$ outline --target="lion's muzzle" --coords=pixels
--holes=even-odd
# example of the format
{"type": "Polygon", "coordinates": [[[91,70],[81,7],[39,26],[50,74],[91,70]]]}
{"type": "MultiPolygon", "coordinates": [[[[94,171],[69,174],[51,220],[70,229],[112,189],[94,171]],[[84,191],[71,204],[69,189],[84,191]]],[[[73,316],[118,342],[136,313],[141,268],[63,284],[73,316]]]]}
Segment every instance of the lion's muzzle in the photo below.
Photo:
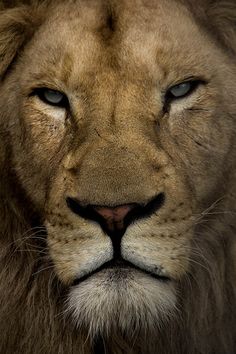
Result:
{"type": "Polygon", "coordinates": [[[120,248],[121,240],[126,231],[128,226],[136,220],[149,216],[157,212],[161,208],[164,203],[164,193],[160,193],[146,204],[131,203],[124,205],[112,206],[114,207],[106,206],[98,206],[90,205],[84,206],[75,198],[67,198],[67,203],[68,207],[72,212],[85,219],[90,220],[96,221],[100,225],[102,229],[111,239],[113,245],[114,253],[114,258],[120,257],[120,248]]]}

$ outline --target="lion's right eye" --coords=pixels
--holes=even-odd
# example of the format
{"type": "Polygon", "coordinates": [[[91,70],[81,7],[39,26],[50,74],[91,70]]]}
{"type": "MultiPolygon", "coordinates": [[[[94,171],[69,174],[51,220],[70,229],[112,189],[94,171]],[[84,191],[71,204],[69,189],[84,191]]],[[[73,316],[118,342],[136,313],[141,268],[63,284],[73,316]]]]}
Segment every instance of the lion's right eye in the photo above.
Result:
{"type": "Polygon", "coordinates": [[[65,94],[62,93],[56,90],[54,90],[46,88],[39,88],[34,91],[34,94],[38,96],[42,101],[50,105],[55,106],[66,108],[68,105],[68,100],[65,94]]]}

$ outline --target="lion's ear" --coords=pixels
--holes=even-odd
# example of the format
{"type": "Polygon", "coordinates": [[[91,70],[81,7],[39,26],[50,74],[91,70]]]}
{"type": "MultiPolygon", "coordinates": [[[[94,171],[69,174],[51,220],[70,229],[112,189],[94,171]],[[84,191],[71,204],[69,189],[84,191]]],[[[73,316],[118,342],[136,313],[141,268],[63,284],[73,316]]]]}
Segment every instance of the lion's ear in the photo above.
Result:
{"type": "Polygon", "coordinates": [[[236,0],[211,0],[209,3],[208,8],[206,12],[206,16],[205,20],[208,21],[208,26],[210,23],[212,34],[216,36],[223,46],[230,52],[235,55],[236,53],[236,0]]]}
{"type": "Polygon", "coordinates": [[[196,18],[200,23],[210,33],[212,37],[216,39],[227,52],[236,55],[236,0],[178,0],[182,1],[189,6],[191,11],[196,17],[196,18]]]}
{"type": "Polygon", "coordinates": [[[27,6],[18,7],[9,9],[4,9],[0,11],[0,79],[3,77],[7,69],[26,42],[31,38],[35,29],[36,25],[36,20],[35,13],[31,7],[27,6]]]}

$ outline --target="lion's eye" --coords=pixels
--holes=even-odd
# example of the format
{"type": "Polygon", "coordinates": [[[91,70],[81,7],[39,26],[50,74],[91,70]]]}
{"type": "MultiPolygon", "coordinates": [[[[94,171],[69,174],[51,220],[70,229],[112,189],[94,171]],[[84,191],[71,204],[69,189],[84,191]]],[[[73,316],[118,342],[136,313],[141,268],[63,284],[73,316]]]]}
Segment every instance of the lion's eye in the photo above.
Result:
{"type": "Polygon", "coordinates": [[[44,102],[50,105],[57,106],[65,108],[68,104],[68,100],[66,96],[62,93],[58,91],[46,88],[35,89],[35,94],[44,102]]]}
{"type": "Polygon", "coordinates": [[[185,97],[192,93],[197,87],[200,83],[199,79],[194,81],[189,81],[181,83],[172,87],[168,90],[166,95],[167,99],[171,100],[172,99],[180,99],[185,97]]]}
{"type": "Polygon", "coordinates": [[[169,92],[176,98],[182,97],[187,95],[185,94],[188,94],[192,87],[190,82],[185,82],[187,83],[182,83],[171,88],[169,91],[169,92]]]}

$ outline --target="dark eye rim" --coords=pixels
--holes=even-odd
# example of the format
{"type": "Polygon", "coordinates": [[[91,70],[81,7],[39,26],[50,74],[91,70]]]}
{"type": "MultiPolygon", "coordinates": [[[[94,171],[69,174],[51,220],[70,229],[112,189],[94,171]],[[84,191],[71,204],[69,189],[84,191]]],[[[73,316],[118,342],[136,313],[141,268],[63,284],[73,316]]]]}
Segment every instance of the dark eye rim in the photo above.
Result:
{"type": "Polygon", "coordinates": [[[163,110],[164,114],[169,112],[170,106],[172,102],[176,102],[181,100],[189,96],[195,92],[201,85],[207,85],[208,82],[206,80],[199,78],[193,78],[185,80],[184,80],[169,87],[166,91],[164,95],[163,104],[163,110]],[[178,97],[175,96],[169,91],[173,88],[184,83],[191,83],[191,88],[185,95],[178,97]]]}
{"type": "Polygon", "coordinates": [[[180,100],[189,96],[201,85],[206,84],[206,81],[205,81],[201,79],[191,79],[193,80],[189,80],[178,83],[168,88],[165,94],[165,102],[171,103],[169,102],[180,100]],[[191,87],[189,91],[185,94],[179,97],[177,97],[171,93],[171,89],[172,89],[177,86],[186,83],[190,83],[191,87]]]}
{"type": "Polygon", "coordinates": [[[58,90],[53,89],[46,87],[41,87],[39,88],[35,88],[30,95],[31,96],[38,96],[40,100],[49,105],[52,106],[63,108],[68,108],[69,106],[69,101],[66,95],[62,92],[58,90]],[[51,102],[46,99],[44,94],[46,90],[54,91],[54,92],[62,94],[62,99],[59,103],[55,103],[51,102]]]}

